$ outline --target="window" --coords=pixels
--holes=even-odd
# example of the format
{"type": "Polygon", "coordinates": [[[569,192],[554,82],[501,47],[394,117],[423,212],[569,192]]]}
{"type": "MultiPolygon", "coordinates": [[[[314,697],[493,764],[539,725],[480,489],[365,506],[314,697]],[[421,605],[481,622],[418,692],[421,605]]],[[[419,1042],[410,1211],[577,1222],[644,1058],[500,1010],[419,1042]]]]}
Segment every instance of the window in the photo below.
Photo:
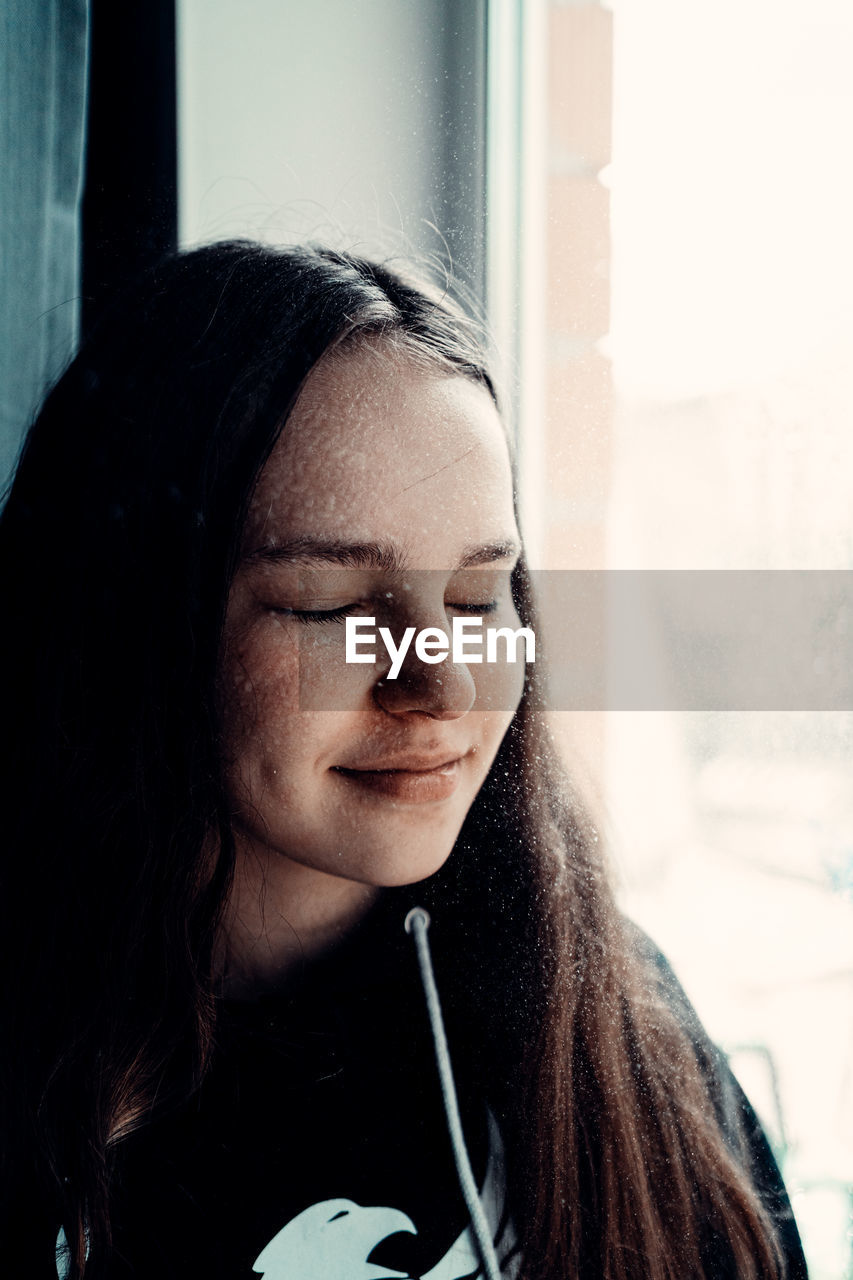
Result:
{"type": "MultiPolygon", "coordinates": [[[[536,326],[542,342],[526,373],[538,377],[542,418],[522,417],[522,443],[540,567],[607,575],[612,596],[617,575],[679,570],[703,592],[702,572],[796,571],[807,594],[824,570],[853,571],[850,507],[853,314],[853,186],[846,171],[853,114],[853,15],[843,0],[818,0],[810,5],[754,0],[697,6],[670,0],[613,0],[609,6],[581,2],[532,5],[528,32],[548,73],[525,85],[528,118],[547,116],[545,143],[539,142],[538,212],[529,210],[525,234],[533,274],[545,284],[536,326]]],[[[797,697],[758,711],[737,702],[710,712],[675,703],[650,710],[622,710],[605,696],[597,710],[556,715],[568,754],[584,775],[618,863],[624,907],[667,952],[713,1036],[727,1049],[785,1164],[814,1277],[847,1275],[853,1184],[853,720],[849,699],[830,710],[785,710],[797,697]]],[[[851,641],[842,616],[828,651],[849,667],[851,641]]],[[[645,640],[665,658],[666,640],[653,616],[645,640]]]]}

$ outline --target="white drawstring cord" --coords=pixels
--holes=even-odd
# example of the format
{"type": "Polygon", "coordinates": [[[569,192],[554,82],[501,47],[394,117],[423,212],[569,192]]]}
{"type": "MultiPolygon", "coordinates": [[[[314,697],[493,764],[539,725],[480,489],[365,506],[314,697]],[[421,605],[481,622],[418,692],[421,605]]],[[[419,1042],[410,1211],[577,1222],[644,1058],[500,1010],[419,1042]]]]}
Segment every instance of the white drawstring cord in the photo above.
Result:
{"type": "Polygon", "coordinates": [[[448,1129],[461,1189],[469,1214],[487,1280],[500,1280],[500,1271],[489,1228],[479,1197],[463,1134],[454,1080],[439,998],[433,971],[427,933],[430,923],[429,914],[422,907],[414,907],[405,918],[405,929],[414,939],[431,1028],[448,1129]]]}

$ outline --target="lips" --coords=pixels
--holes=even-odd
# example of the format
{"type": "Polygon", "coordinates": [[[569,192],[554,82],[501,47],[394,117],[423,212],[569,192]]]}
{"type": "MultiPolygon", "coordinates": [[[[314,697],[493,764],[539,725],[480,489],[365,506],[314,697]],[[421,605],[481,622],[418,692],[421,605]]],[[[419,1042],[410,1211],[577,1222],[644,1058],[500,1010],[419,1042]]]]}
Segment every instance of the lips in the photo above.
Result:
{"type": "Polygon", "coordinates": [[[442,757],[408,754],[365,766],[349,767],[336,766],[333,771],[347,782],[365,792],[411,803],[422,803],[445,799],[454,793],[459,783],[462,769],[462,756],[442,757]]]}
{"type": "Polygon", "coordinates": [[[416,773],[426,773],[442,768],[459,760],[467,753],[458,751],[450,753],[446,751],[442,753],[404,753],[350,766],[336,766],[347,772],[383,772],[398,771],[416,773]]]}

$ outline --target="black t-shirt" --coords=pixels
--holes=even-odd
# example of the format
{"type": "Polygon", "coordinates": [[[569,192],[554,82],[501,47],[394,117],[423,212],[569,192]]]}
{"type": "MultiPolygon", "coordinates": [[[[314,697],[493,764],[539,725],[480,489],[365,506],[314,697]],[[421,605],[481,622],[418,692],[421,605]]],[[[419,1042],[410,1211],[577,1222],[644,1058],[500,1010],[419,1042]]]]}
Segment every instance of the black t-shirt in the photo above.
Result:
{"type": "MultiPolygon", "coordinates": [[[[249,1280],[260,1275],[269,1280],[465,1280],[481,1273],[446,1126],[430,1030],[412,939],[403,932],[403,914],[392,893],[335,952],[291,975],[283,989],[256,1001],[224,1006],[213,1068],[193,1099],[126,1140],[122,1147],[114,1203],[114,1256],[110,1280],[249,1280]]],[[[639,933],[636,942],[659,970],[663,991],[715,1076],[720,1124],[733,1137],[747,1135],[746,1161],[766,1203],[781,1227],[790,1280],[805,1278],[806,1270],[784,1187],[760,1127],[721,1056],[714,1050],[663,959],[639,933]]],[[[462,1060],[454,1063],[465,1142],[505,1277],[521,1275],[511,1224],[505,1211],[500,1134],[462,1060]]],[[[726,1251],[711,1244],[708,1272],[725,1280],[736,1280],[726,1251]]],[[[451,1056],[457,1036],[451,1019],[448,1028],[451,1056]]]]}
{"type": "MultiPolygon", "coordinates": [[[[183,1108],[128,1139],[123,1154],[115,1211],[115,1277],[156,1277],[160,1280],[250,1280],[260,1274],[271,1280],[379,1280],[398,1276],[458,1280],[477,1271],[477,1260],[445,1122],[431,1036],[412,940],[404,934],[402,913],[380,910],[332,955],[292,978],[277,995],[225,1007],[214,1066],[200,1092],[183,1108]]],[[[457,1071],[460,1108],[475,1180],[492,1206],[491,1223],[502,1259],[511,1243],[508,1230],[500,1231],[502,1190],[498,1173],[501,1150],[490,1150],[490,1119],[485,1106],[457,1071]]]]}

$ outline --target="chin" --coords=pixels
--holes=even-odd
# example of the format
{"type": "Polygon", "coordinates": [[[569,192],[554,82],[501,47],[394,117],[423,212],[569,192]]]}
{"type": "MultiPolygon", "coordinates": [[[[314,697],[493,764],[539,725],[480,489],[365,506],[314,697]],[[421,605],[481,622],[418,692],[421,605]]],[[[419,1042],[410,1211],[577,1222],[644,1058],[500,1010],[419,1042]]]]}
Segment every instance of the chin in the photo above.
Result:
{"type": "Polygon", "coordinates": [[[400,844],[378,854],[374,849],[357,874],[352,877],[379,888],[397,888],[418,883],[429,878],[441,869],[451,855],[455,842],[455,837],[448,844],[434,845],[428,848],[406,848],[405,840],[401,840],[400,844]]]}

